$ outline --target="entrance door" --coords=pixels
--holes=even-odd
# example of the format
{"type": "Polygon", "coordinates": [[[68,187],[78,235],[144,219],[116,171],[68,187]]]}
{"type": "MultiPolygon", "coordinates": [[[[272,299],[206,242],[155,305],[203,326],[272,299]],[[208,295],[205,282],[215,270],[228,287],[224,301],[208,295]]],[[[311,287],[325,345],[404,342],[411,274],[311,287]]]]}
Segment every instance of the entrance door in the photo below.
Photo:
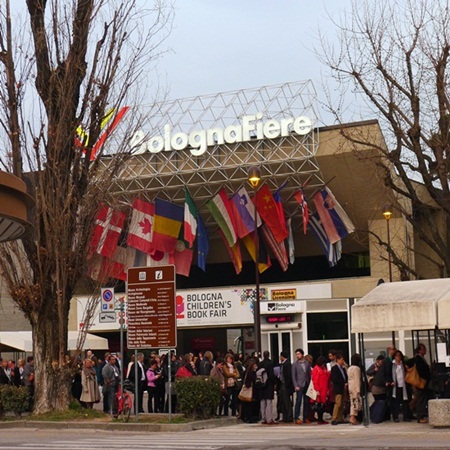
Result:
{"type": "Polygon", "coordinates": [[[281,351],[285,351],[289,354],[289,358],[291,361],[292,353],[292,331],[276,331],[268,333],[269,337],[269,350],[271,358],[274,362],[278,363],[279,357],[281,351]]]}

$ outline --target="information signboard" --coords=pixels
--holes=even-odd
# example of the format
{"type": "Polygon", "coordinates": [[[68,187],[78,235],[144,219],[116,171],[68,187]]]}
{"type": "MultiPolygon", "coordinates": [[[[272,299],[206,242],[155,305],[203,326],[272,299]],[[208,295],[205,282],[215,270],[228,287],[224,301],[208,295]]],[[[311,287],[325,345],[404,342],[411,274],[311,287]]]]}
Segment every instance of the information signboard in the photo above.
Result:
{"type": "Polygon", "coordinates": [[[175,265],[165,266],[128,268],[127,297],[128,329],[128,349],[172,348],[177,346],[176,337],[175,280],[175,265]]]}

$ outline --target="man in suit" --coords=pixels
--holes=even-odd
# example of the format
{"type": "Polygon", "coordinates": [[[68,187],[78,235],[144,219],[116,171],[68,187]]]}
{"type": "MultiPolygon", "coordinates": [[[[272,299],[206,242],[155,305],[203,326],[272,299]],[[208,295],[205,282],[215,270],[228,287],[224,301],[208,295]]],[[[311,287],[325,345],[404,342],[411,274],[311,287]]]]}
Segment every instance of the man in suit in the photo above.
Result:
{"type": "Polygon", "coordinates": [[[108,411],[111,415],[115,413],[114,409],[115,407],[115,403],[114,399],[117,392],[120,380],[119,376],[119,372],[115,364],[116,360],[114,355],[110,355],[107,362],[104,366],[102,370],[103,382],[103,396],[107,399],[107,403],[108,411]]]}
{"type": "Polygon", "coordinates": [[[288,359],[288,354],[285,350],[280,353],[280,392],[279,392],[281,404],[281,412],[283,416],[283,422],[287,423],[291,423],[293,420],[293,412],[292,399],[291,397],[294,391],[294,387],[292,379],[292,365],[288,359]]]}
{"type": "Polygon", "coordinates": [[[304,423],[307,424],[311,422],[308,420],[309,404],[309,399],[306,395],[311,379],[311,367],[308,361],[304,357],[304,353],[303,349],[299,348],[295,351],[296,359],[292,366],[292,374],[293,382],[296,394],[296,398],[294,414],[294,420],[296,424],[300,425],[304,423]],[[303,400],[303,420],[300,419],[300,413],[302,402],[303,400]]]}
{"type": "Polygon", "coordinates": [[[11,382],[10,373],[8,370],[8,361],[5,359],[1,359],[0,357],[0,385],[8,385],[12,384],[11,382]]]}
{"type": "Polygon", "coordinates": [[[336,425],[340,423],[344,423],[343,415],[345,403],[347,401],[348,393],[348,379],[347,374],[345,368],[345,360],[343,354],[336,354],[336,360],[337,364],[331,369],[331,380],[333,384],[333,391],[335,398],[335,404],[333,410],[332,416],[332,420],[331,424],[336,425]]]}
{"type": "MultiPolygon", "coordinates": [[[[132,364],[129,371],[128,378],[136,387],[138,389],[137,398],[137,405],[139,413],[144,413],[143,404],[143,395],[145,390],[147,390],[147,382],[145,369],[143,364],[144,358],[144,353],[137,353],[137,380],[135,373],[135,363],[132,364]]],[[[135,397],[135,403],[134,407],[136,410],[136,394],[135,397]]]]}

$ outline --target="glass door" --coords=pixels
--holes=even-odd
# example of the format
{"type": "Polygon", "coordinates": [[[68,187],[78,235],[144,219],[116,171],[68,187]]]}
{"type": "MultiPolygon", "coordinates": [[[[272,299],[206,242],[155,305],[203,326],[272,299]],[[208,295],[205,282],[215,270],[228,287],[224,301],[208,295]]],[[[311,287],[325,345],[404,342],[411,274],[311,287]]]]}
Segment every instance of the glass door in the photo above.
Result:
{"type": "Polygon", "coordinates": [[[292,331],[276,331],[274,332],[269,332],[269,350],[271,359],[277,364],[279,360],[279,356],[282,351],[286,351],[288,355],[288,360],[292,361],[292,331]]]}

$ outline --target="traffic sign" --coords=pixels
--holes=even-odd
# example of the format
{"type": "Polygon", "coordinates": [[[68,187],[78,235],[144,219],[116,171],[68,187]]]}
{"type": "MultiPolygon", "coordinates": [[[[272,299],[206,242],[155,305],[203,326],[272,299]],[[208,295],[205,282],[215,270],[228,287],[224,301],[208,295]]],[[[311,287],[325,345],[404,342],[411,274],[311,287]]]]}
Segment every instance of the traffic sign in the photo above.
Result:
{"type": "Polygon", "coordinates": [[[101,311],[104,312],[114,311],[115,307],[114,303],[114,288],[102,288],[101,291],[101,311]]]}
{"type": "Polygon", "coordinates": [[[102,323],[112,323],[116,322],[116,314],[113,310],[112,312],[101,312],[99,316],[99,322],[102,323]]]}
{"type": "Polygon", "coordinates": [[[167,348],[176,347],[175,266],[167,264],[167,266],[128,268],[127,299],[128,335],[128,349],[150,349],[163,347],[167,348]]]}

